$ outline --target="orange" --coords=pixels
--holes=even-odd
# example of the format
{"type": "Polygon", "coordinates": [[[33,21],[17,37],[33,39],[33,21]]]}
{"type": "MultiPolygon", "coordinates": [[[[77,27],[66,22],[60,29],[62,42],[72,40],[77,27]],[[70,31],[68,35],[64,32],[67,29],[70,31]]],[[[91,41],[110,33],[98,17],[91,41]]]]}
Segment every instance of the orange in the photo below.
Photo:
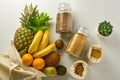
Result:
{"type": "Polygon", "coordinates": [[[35,58],[33,61],[32,66],[37,69],[40,70],[44,68],[45,64],[45,62],[43,58],[35,58]]]}
{"type": "Polygon", "coordinates": [[[33,59],[32,55],[27,53],[28,54],[24,54],[22,57],[22,61],[23,65],[24,65],[28,66],[32,64],[33,59]]]}

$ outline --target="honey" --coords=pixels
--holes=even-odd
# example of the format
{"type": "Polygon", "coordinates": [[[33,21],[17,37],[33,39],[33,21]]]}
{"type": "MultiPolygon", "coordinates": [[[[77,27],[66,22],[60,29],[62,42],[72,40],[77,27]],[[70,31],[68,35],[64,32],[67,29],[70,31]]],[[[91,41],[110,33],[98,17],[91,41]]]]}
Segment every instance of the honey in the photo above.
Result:
{"type": "Polygon", "coordinates": [[[82,35],[84,34],[79,33],[75,33],[75,35],[74,33],[70,40],[66,49],[66,53],[67,52],[71,54],[76,57],[80,57],[81,53],[82,53],[83,49],[84,48],[87,41],[86,36],[82,35]]]}
{"type": "Polygon", "coordinates": [[[83,49],[84,49],[87,42],[87,35],[88,35],[86,31],[86,28],[85,27],[81,27],[78,29],[79,30],[75,32],[72,36],[66,48],[66,52],[76,57],[80,57],[82,53],[83,49]]]}

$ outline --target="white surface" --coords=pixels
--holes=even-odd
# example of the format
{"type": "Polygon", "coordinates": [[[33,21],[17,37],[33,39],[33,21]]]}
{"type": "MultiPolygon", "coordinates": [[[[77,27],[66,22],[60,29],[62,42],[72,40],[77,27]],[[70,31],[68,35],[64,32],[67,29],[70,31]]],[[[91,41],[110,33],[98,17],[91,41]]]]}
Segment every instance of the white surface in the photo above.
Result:
{"type": "MultiPolygon", "coordinates": [[[[98,43],[99,44],[103,47],[104,53],[104,57],[102,61],[100,63],[92,65],[87,75],[85,80],[120,80],[120,62],[119,64],[120,58],[120,21],[120,9],[119,11],[120,5],[120,0],[27,0],[0,0],[0,52],[4,52],[8,51],[10,46],[10,42],[13,38],[15,30],[20,26],[19,17],[20,17],[20,13],[23,11],[25,4],[28,4],[32,2],[33,4],[37,4],[40,11],[43,11],[48,12],[49,15],[53,18],[55,18],[52,20],[53,24],[52,28],[51,41],[53,41],[53,43],[56,39],[61,38],[59,34],[55,33],[55,19],[57,12],[57,8],[60,2],[67,2],[71,4],[74,20],[74,27],[77,26],[85,26],[89,28],[91,32],[90,31],[90,35],[89,40],[90,44],[98,43]],[[96,33],[96,29],[99,23],[99,22],[103,21],[106,20],[110,21],[113,26],[114,26],[114,30],[111,36],[106,39],[102,39],[97,36],[96,33]]],[[[61,65],[62,64],[64,64],[68,69],[69,71],[69,68],[74,61],[76,60],[78,60],[73,57],[65,53],[62,53],[61,65]]],[[[65,76],[59,76],[52,78],[46,78],[42,80],[74,80],[67,75],[65,76]]]]}

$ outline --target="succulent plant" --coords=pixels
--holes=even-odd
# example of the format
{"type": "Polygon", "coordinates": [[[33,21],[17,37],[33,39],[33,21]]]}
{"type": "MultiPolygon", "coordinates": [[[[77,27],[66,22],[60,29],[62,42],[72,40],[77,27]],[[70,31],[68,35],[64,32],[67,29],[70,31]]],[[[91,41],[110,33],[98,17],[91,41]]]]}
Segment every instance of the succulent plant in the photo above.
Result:
{"type": "Polygon", "coordinates": [[[112,33],[113,29],[113,27],[110,22],[104,21],[100,23],[99,22],[98,30],[99,34],[103,36],[108,36],[112,33]]]}

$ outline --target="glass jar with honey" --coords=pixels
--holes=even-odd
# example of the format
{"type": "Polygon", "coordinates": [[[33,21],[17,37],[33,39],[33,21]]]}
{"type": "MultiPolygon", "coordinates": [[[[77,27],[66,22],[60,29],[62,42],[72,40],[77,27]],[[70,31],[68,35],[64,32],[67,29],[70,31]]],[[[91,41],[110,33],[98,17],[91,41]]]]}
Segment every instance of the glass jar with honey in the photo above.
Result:
{"type": "Polygon", "coordinates": [[[77,31],[73,34],[66,48],[66,52],[76,57],[80,57],[80,56],[82,53],[83,49],[84,49],[87,42],[87,39],[89,30],[85,27],[79,27],[77,31]]]}

